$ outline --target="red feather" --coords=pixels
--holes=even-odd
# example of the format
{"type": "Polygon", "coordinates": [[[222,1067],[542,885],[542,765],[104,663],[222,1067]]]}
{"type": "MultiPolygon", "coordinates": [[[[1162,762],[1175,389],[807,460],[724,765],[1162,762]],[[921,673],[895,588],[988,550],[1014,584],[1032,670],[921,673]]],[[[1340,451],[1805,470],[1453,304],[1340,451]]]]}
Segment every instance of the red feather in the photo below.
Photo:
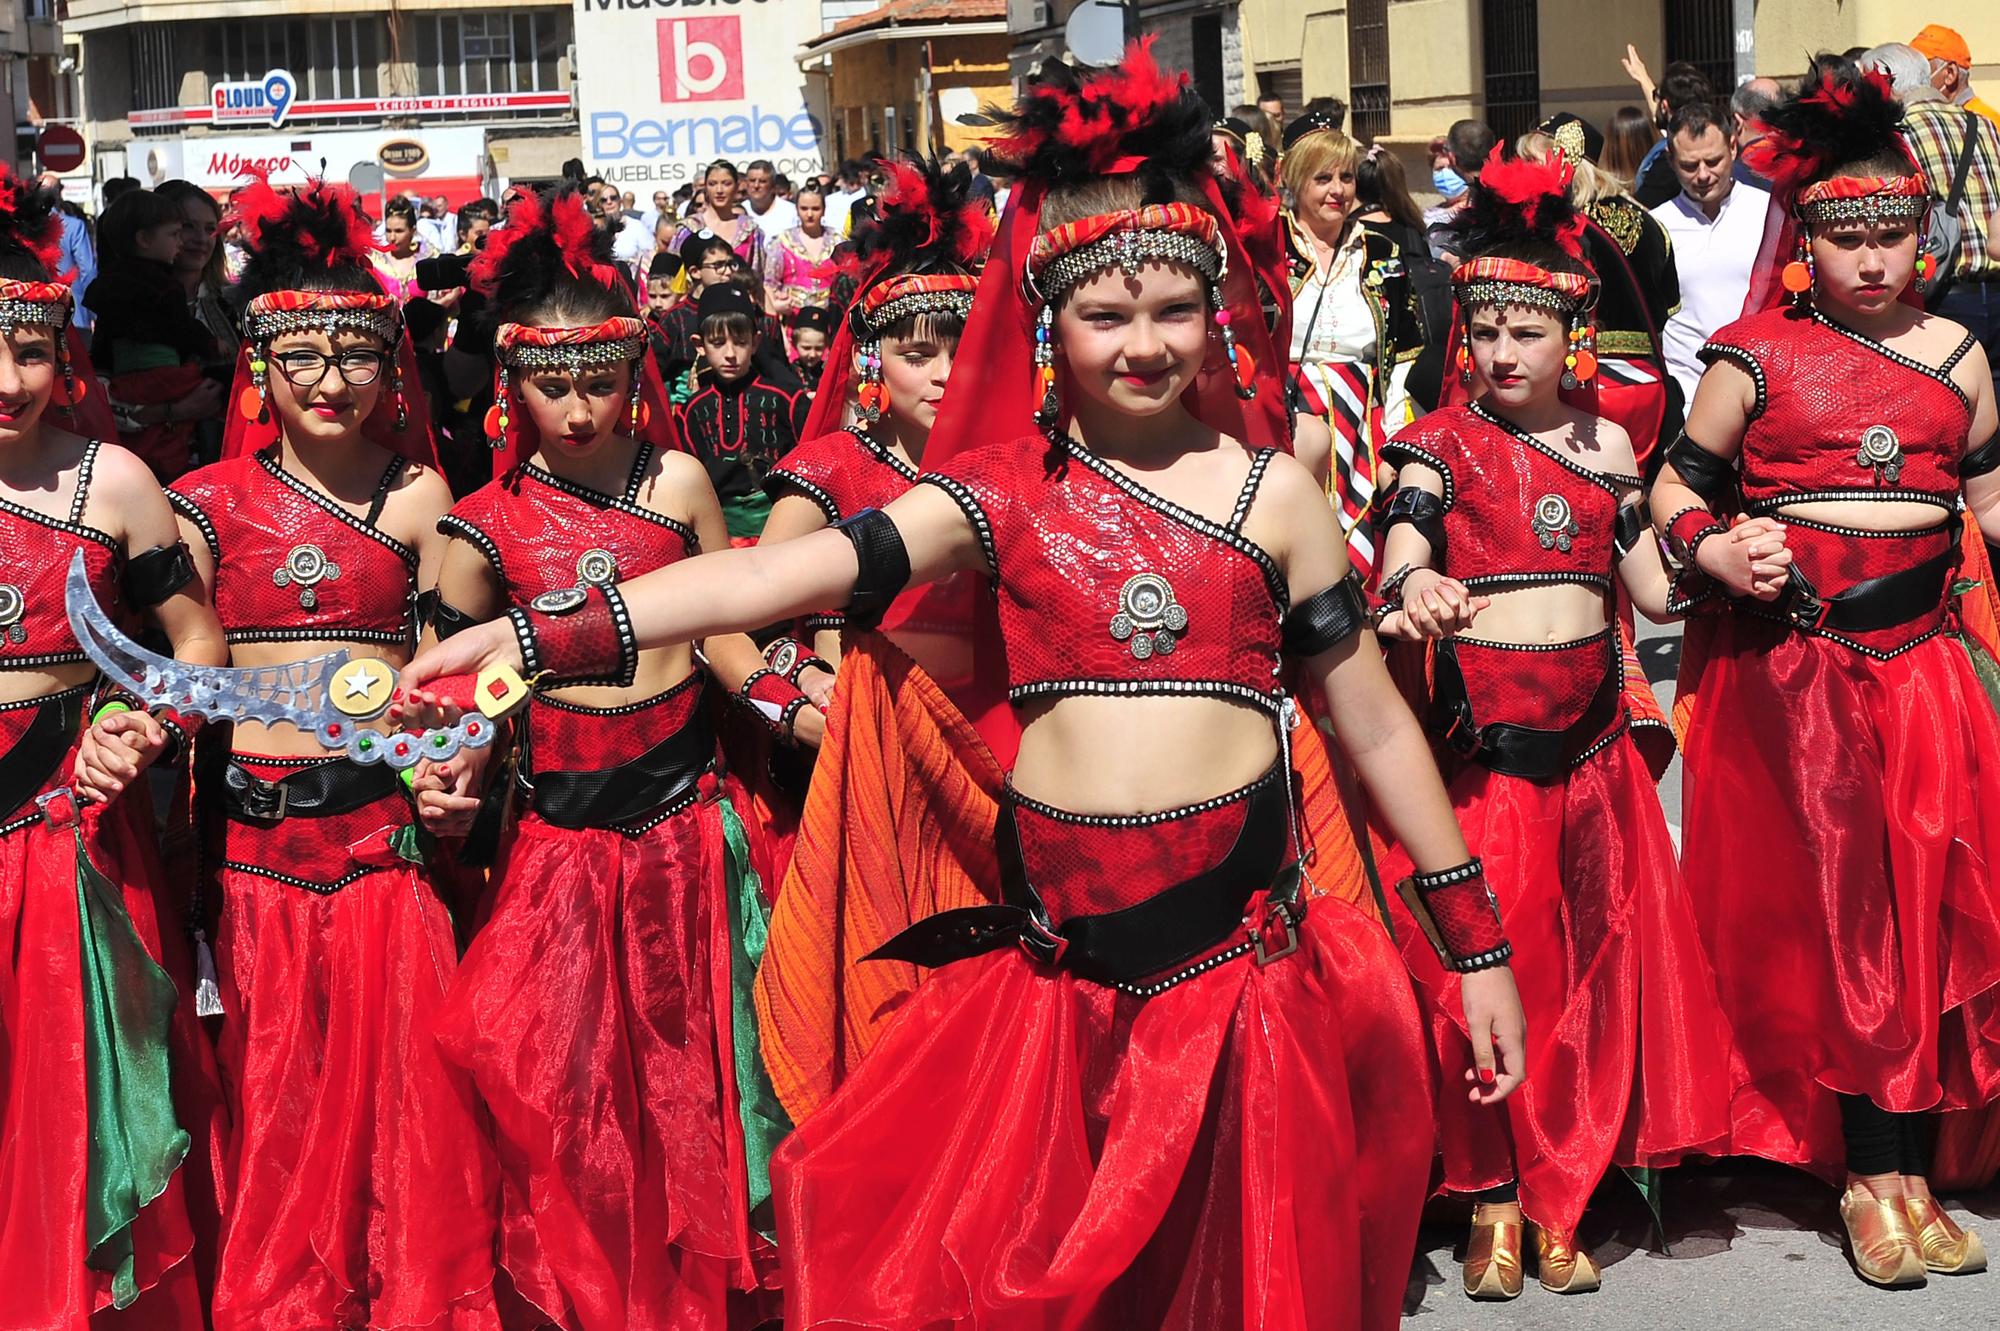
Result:
{"type": "Polygon", "coordinates": [[[926,247],[935,241],[940,229],[924,172],[909,161],[877,157],[877,162],[888,177],[888,188],[883,197],[884,210],[925,220],[924,237],[920,244],[926,247]]]}
{"type": "Polygon", "coordinates": [[[1876,69],[1854,72],[1831,62],[1821,66],[1816,84],[1803,88],[1766,117],[1770,131],[1743,152],[1745,166],[1770,180],[1778,197],[1786,199],[1801,187],[1846,162],[1866,159],[1900,143],[1894,127],[1901,118],[1901,107],[1887,78],[1876,69]]]}
{"type": "Polygon", "coordinates": [[[1014,129],[993,139],[993,149],[1002,160],[1022,162],[1051,140],[1084,155],[1093,171],[1106,172],[1123,154],[1121,140],[1127,131],[1145,125],[1159,110],[1177,100],[1188,83],[1187,74],[1162,72],[1152,53],[1155,37],[1147,36],[1132,42],[1119,66],[1092,75],[1074,88],[1051,82],[1030,85],[1020,100],[1020,116],[1014,129]],[[1054,111],[1052,128],[1041,124],[1054,111]]]}
{"type": "Polygon", "coordinates": [[[544,229],[545,212],[540,194],[531,190],[524,190],[516,196],[506,210],[504,224],[490,229],[482,246],[469,265],[469,280],[474,290],[490,298],[494,296],[507,254],[516,245],[544,229]]]}
{"type": "Polygon", "coordinates": [[[75,272],[65,274],[55,272],[61,253],[61,220],[52,207],[35,193],[35,184],[16,175],[0,164],[0,236],[11,236],[28,251],[52,277],[65,282],[74,280],[75,272]]]}
{"type": "Polygon", "coordinates": [[[314,178],[302,186],[273,187],[265,170],[253,169],[244,172],[252,180],[235,195],[232,215],[242,225],[246,246],[255,251],[276,240],[296,246],[300,253],[327,267],[365,266],[378,247],[357,195],[351,187],[314,178]]]}
{"type": "Polygon", "coordinates": [[[1554,150],[1546,161],[1504,157],[1502,145],[1496,145],[1479,176],[1479,186],[1496,201],[1517,212],[1529,230],[1546,230],[1563,250],[1575,257],[1582,257],[1583,220],[1568,207],[1568,191],[1576,172],[1561,150],[1554,150]],[[1552,215],[1568,213],[1559,219],[1552,215]]]}

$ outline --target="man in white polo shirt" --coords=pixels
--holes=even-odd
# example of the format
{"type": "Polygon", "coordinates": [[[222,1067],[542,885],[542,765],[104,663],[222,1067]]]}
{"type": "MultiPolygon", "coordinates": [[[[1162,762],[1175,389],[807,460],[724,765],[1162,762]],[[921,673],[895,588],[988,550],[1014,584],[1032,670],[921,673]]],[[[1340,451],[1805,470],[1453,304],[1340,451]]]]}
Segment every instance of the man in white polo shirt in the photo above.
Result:
{"type": "Polygon", "coordinates": [[[1681,185],[1681,193],[1651,211],[1670,236],[1680,286],[1681,304],[1664,328],[1665,359],[1686,400],[1690,403],[1704,368],[1697,354],[1712,332],[1740,318],[1764,235],[1771,197],[1767,191],[1735,178],[1735,155],[1729,128],[1707,101],[1681,106],[1671,123],[1667,154],[1681,185]]]}
{"type": "Polygon", "coordinates": [[[799,225],[800,221],[796,207],[788,200],[776,195],[774,164],[765,158],[750,162],[743,179],[746,206],[749,216],[770,241],[799,225]]]}

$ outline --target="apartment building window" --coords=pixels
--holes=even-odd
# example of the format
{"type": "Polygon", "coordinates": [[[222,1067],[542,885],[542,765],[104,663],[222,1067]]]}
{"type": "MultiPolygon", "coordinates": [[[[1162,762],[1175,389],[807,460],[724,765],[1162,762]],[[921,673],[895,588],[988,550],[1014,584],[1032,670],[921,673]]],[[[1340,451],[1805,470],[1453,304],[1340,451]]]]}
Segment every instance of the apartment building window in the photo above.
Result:
{"type": "Polygon", "coordinates": [[[1390,130],[1390,61],[1387,0],[1350,0],[1348,11],[1348,36],[1350,79],[1350,132],[1355,138],[1369,143],[1390,130]]]}
{"type": "Polygon", "coordinates": [[[382,57],[382,28],[378,20],[361,18],[316,18],[312,19],[254,19],[176,26],[188,55],[203,54],[199,68],[211,72],[218,81],[257,80],[272,69],[288,69],[298,81],[298,100],[324,100],[378,96],[382,57]]]}
{"type": "Polygon", "coordinates": [[[415,25],[418,92],[426,96],[560,90],[558,63],[571,41],[572,17],[567,9],[559,10],[456,15],[416,15],[410,21],[415,25]]]}
{"type": "MultiPolygon", "coordinates": [[[[1297,116],[1302,110],[1305,100],[1302,68],[1298,63],[1282,67],[1259,69],[1256,74],[1259,100],[1276,96],[1282,100],[1287,118],[1297,116]]],[[[1284,125],[1278,125],[1277,129],[1282,132],[1284,125]]]]}
{"type": "Polygon", "coordinates": [[[1498,136],[1508,139],[1532,129],[1540,119],[1538,24],[1535,0],[1483,0],[1481,7],[1486,121],[1498,136]]]}
{"type": "Polygon", "coordinates": [[[1665,32],[1665,53],[1667,61],[1688,61],[1701,70],[1720,99],[1725,99],[1736,85],[1734,0],[1669,0],[1664,7],[1665,32]]]}

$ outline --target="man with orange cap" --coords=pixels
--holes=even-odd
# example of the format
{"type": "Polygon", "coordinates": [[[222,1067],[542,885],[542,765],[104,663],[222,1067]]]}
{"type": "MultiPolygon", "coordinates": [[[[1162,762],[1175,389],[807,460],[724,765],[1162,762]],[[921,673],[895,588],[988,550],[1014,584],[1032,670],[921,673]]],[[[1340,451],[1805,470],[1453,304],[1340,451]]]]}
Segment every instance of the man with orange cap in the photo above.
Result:
{"type": "Polygon", "coordinates": [[[1925,27],[1909,44],[1930,61],[1932,83],[1947,100],[1980,115],[2000,130],[2000,112],[1975,94],[1970,81],[1972,62],[1968,44],[1962,35],[1954,29],[1938,24],[1932,24],[1925,27]]]}

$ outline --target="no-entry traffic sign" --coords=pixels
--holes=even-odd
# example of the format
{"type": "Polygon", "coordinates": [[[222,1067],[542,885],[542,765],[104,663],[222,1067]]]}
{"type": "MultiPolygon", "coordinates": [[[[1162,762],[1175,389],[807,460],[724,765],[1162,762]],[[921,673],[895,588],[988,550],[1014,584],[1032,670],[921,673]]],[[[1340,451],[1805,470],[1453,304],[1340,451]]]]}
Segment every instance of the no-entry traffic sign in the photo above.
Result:
{"type": "Polygon", "coordinates": [[[42,169],[58,173],[66,173],[80,167],[84,163],[86,148],[82,136],[70,127],[62,125],[49,125],[42,130],[38,145],[38,156],[42,169]]]}

